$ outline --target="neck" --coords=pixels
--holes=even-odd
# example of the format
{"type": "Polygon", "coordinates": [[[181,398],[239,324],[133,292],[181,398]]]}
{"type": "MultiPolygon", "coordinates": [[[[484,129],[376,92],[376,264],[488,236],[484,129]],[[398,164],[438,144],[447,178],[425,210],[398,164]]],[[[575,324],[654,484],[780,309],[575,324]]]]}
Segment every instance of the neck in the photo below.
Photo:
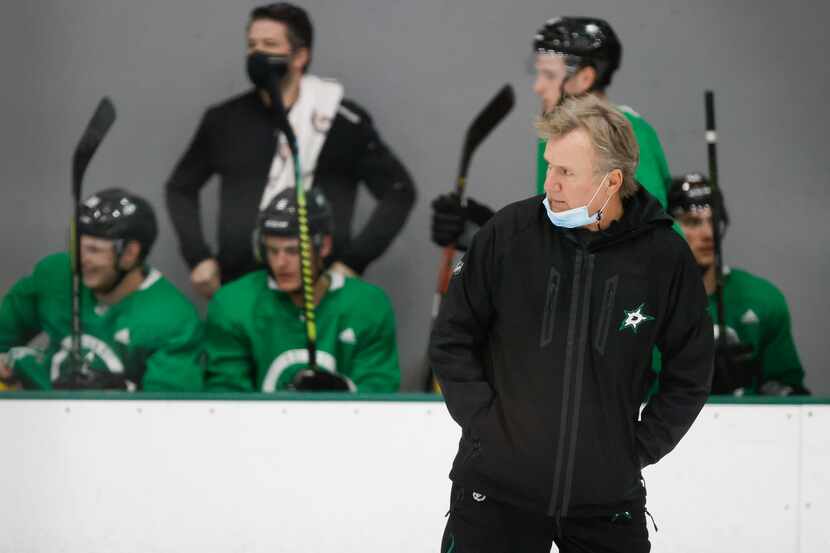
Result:
{"type": "Polygon", "coordinates": [[[595,232],[608,228],[611,224],[613,222],[620,219],[624,213],[622,202],[618,194],[615,194],[608,202],[607,206],[602,211],[602,218],[597,222],[583,227],[590,231],[595,232]]]}
{"type": "MultiPolygon", "coordinates": [[[[330,282],[330,278],[328,274],[324,273],[317,278],[314,284],[314,306],[318,305],[329,288],[330,282]]],[[[289,293],[290,298],[295,305],[301,309],[303,308],[304,300],[302,288],[297,291],[289,293]]]]}
{"type": "Polygon", "coordinates": [[[705,290],[707,295],[711,295],[715,293],[717,285],[717,277],[714,263],[704,270],[703,275],[703,281],[705,290]]]}
{"type": "Polygon", "coordinates": [[[106,293],[100,292],[93,292],[99,303],[107,305],[114,305],[139,288],[144,280],[145,276],[142,267],[140,266],[129,271],[115,288],[106,293]]]}

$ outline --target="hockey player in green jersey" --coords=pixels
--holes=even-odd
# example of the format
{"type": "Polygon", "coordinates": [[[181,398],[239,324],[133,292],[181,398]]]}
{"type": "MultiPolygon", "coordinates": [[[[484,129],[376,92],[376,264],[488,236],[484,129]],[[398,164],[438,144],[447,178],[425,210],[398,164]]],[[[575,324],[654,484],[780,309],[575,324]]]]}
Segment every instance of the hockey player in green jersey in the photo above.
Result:
{"type": "Polygon", "coordinates": [[[266,267],[221,287],[209,304],[206,326],[208,365],[206,380],[206,389],[217,391],[257,391],[270,392],[282,390],[321,391],[396,392],[399,386],[400,377],[393,310],[389,300],[382,290],[357,278],[346,277],[336,272],[323,272],[323,261],[332,249],[332,215],[328,202],[320,191],[314,188],[307,192],[309,231],[312,241],[312,266],[317,332],[316,371],[309,370],[303,311],[296,192],[290,188],[279,193],[259,215],[254,240],[255,253],[266,267]]]}
{"type": "Polygon", "coordinates": [[[169,391],[200,390],[202,383],[201,346],[202,325],[194,307],[158,270],[147,265],[146,259],[157,236],[157,223],[152,207],[142,198],[119,189],[107,189],[89,197],[81,204],[79,222],[82,284],[80,290],[83,368],[72,368],[67,360],[71,344],[71,265],[68,253],[50,254],[36,265],[32,274],[21,279],[6,294],[0,306],[0,379],[19,381],[27,389],[76,388],[169,391]],[[43,331],[49,339],[44,351],[26,347],[32,338],[43,331]]]}
{"type": "MultiPolygon", "coordinates": [[[[757,393],[773,395],[809,394],[804,385],[804,374],[792,336],[790,315],[785,297],[771,282],[743,270],[724,267],[722,295],[725,327],[725,340],[718,340],[712,394],[737,394],[757,393]]],[[[668,199],[670,212],[679,222],[702,273],[704,286],[709,297],[709,308],[713,321],[717,321],[717,281],[711,207],[713,192],[705,178],[701,174],[691,173],[673,180],[668,199]]],[[[722,208],[719,223],[722,237],[728,223],[727,211],[722,208]]],[[[716,339],[721,335],[717,323],[715,329],[716,339]]]]}
{"type": "MultiPolygon", "coordinates": [[[[532,90],[540,99],[542,112],[547,113],[559,105],[564,97],[591,94],[606,98],[606,90],[621,62],[622,46],[611,26],[603,19],[582,17],[564,17],[549,20],[534,36],[535,69],[536,77],[532,90]]],[[[457,196],[447,194],[437,197],[432,204],[431,237],[440,247],[455,244],[463,249],[466,245],[466,238],[471,235],[493,215],[493,209],[468,197],[462,205],[457,196]]],[[[670,175],[664,153],[657,134],[648,122],[629,107],[618,106],[631,124],[640,149],[640,159],[635,179],[665,207],[670,175]]],[[[547,168],[543,155],[547,144],[543,139],[537,143],[536,193],[542,194],[547,168]]]]}

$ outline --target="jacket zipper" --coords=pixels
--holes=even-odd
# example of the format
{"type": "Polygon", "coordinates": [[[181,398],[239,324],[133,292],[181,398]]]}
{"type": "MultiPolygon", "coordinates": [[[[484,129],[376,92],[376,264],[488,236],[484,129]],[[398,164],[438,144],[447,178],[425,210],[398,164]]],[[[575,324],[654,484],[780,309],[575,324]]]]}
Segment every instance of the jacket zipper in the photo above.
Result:
{"type": "Polygon", "coordinates": [[[559,435],[557,446],[552,492],[548,512],[551,517],[567,517],[570,499],[578,429],[584,365],[588,336],[588,325],[590,318],[590,301],[595,258],[582,247],[577,251],[574,266],[573,284],[571,295],[573,299],[569,314],[568,331],[566,342],[559,435]],[[567,444],[567,461],[565,461],[566,449],[566,435],[570,438],[567,444]],[[583,280],[583,270],[586,274],[583,280]],[[574,392],[570,393],[573,386],[574,392]]]}

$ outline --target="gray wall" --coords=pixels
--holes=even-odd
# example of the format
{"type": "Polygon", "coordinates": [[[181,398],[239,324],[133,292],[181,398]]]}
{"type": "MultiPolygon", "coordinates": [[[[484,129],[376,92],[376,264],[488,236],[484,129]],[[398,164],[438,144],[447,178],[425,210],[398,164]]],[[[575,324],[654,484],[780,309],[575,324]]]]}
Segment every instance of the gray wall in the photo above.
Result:
{"type": "MultiPolygon", "coordinates": [[[[828,84],[826,21],[830,14],[829,4],[796,0],[786,3],[738,1],[652,2],[645,0],[564,2],[471,0],[448,1],[312,0],[305,3],[317,25],[313,72],[342,80],[350,96],[370,110],[384,137],[410,168],[419,186],[419,201],[401,237],[366,276],[389,291],[396,308],[405,388],[415,387],[422,377],[415,372],[426,346],[429,311],[439,252],[428,240],[428,202],[452,185],[464,129],[478,109],[506,81],[517,87],[516,111],[478,151],[469,177],[469,193],[496,206],[532,193],[534,136],[531,123],[538,106],[530,88],[530,37],[546,18],[561,14],[602,15],[612,23],[625,45],[623,65],[610,91],[611,100],[637,108],[659,131],[673,172],[706,168],[701,90],[712,87],[717,93],[721,178],[734,223],[724,244],[728,263],[766,276],[783,290],[790,303],[796,340],[808,373],[808,385],[821,394],[830,394],[830,380],[822,341],[828,304],[824,283],[830,282],[830,226],[824,214],[828,201],[825,130],[830,124],[824,100],[828,84]]],[[[107,93],[114,99],[120,117],[88,172],[87,191],[118,184],[148,196],[161,211],[161,238],[152,257],[155,264],[192,296],[163,203],[163,184],[190,138],[203,108],[247,87],[243,69],[244,23],[252,2],[220,0],[87,0],[72,2],[16,2],[5,7],[0,39],[3,72],[0,183],[3,187],[0,286],[3,292],[42,255],[65,246],[71,151],[98,98],[107,93]]],[[[204,193],[210,233],[214,227],[216,186],[204,193]]],[[[372,203],[364,197],[363,213],[372,203]]]]}

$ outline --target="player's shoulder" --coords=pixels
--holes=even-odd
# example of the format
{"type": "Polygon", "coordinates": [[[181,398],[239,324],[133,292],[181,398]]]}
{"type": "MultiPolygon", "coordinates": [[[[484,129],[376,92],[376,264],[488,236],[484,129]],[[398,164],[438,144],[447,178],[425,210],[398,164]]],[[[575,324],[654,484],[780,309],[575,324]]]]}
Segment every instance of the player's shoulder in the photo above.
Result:
{"type": "Polygon", "coordinates": [[[244,310],[248,307],[252,306],[257,300],[258,295],[268,286],[268,275],[266,269],[251,272],[222,286],[216,293],[211,300],[211,305],[233,310],[244,310]]]}
{"type": "Polygon", "coordinates": [[[786,305],[785,296],[777,286],[769,280],[757,275],[743,269],[728,267],[726,270],[730,288],[738,290],[741,295],[752,297],[759,301],[776,304],[782,303],[786,305]]]}
{"type": "Polygon", "coordinates": [[[71,263],[69,254],[66,252],[57,252],[44,257],[36,263],[33,272],[36,278],[45,278],[47,279],[68,276],[71,272],[71,263]]]}
{"type": "Polygon", "coordinates": [[[136,292],[140,297],[140,308],[144,310],[154,310],[163,315],[159,320],[160,323],[167,321],[180,321],[199,317],[194,305],[177,287],[156,268],[150,268],[141,284],[136,292]]]}
{"type": "Polygon", "coordinates": [[[357,297],[364,298],[368,300],[375,300],[388,303],[388,297],[385,291],[380,287],[358,277],[345,276],[340,273],[334,272],[329,272],[331,282],[329,290],[333,292],[341,291],[353,297],[357,297]]]}
{"type": "Polygon", "coordinates": [[[339,305],[344,310],[351,316],[370,319],[382,319],[387,317],[393,310],[391,302],[387,294],[383,289],[360,278],[346,276],[336,272],[330,272],[328,276],[331,280],[328,292],[339,305]]]}
{"type": "Polygon", "coordinates": [[[657,134],[653,126],[638,112],[631,107],[626,105],[619,105],[618,108],[629,121],[630,122],[635,133],[638,137],[643,135],[654,136],[657,134]]]}
{"type": "Polygon", "coordinates": [[[71,260],[68,252],[58,252],[46,256],[38,261],[32,270],[30,279],[38,293],[49,295],[62,296],[69,293],[70,289],[68,285],[72,273],[71,260]]]}

